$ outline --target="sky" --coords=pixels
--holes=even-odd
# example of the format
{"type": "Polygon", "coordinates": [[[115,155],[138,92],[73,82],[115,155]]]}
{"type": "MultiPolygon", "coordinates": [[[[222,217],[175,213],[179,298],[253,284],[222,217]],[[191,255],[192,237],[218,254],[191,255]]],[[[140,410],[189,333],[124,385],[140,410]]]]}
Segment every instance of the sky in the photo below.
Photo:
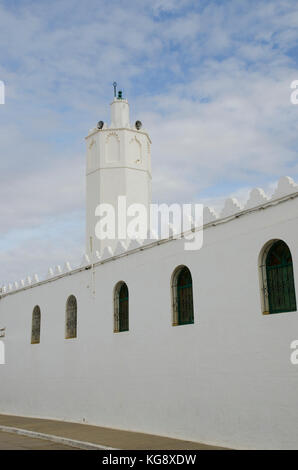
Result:
{"type": "Polygon", "coordinates": [[[85,222],[85,135],[100,119],[109,123],[114,80],[130,103],[132,123],[139,118],[149,132],[152,142],[153,202],[203,203],[220,209],[225,198],[234,196],[244,203],[251,188],[260,186],[271,195],[279,178],[285,174],[298,180],[298,106],[291,103],[291,82],[298,79],[298,3],[294,0],[136,0],[132,1],[110,0],[37,0],[0,0],[0,79],[5,83],[6,101],[0,108],[0,285],[16,281],[38,272],[42,278],[50,267],[69,261],[77,265],[84,254],[85,222]]]}

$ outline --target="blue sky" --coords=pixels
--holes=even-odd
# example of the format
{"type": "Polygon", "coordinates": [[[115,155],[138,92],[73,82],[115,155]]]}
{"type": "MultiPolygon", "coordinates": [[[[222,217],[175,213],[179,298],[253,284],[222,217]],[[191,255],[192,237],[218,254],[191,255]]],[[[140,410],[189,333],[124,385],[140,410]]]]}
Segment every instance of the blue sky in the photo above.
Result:
{"type": "Polygon", "coordinates": [[[35,272],[45,274],[49,266],[80,259],[84,250],[85,160],[84,137],[99,119],[109,122],[109,104],[113,94],[112,84],[115,79],[131,104],[131,120],[141,119],[152,137],[153,198],[159,202],[201,202],[220,207],[225,197],[232,195],[244,201],[251,187],[263,187],[269,194],[280,176],[288,175],[298,179],[297,149],[298,137],[298,107],[290,103],[290,83],[298,77],[298,4],[293,0],[237,0],[223,1],[162,0],[140,1],[100,0],[80,1],[58,0],[47,1],[9,0],[0,2],[0,79],[6,83],[6,104],[0,106],[0,187],[1,213],[0,236],[0,284],[20,279],[35,272]]]}

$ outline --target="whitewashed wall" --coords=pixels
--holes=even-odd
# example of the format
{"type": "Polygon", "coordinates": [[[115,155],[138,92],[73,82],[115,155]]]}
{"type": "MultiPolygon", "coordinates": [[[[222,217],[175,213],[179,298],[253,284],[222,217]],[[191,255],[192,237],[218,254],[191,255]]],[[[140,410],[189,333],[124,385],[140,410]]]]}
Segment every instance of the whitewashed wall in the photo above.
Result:
{"type": "Polygon", "coordinates": [[[0,413],[83,421],[103,426],[157,434],[239,448],[298,448],[297,434],[298,422],[298,367],[290,363],[290,342],[298,337],[298,312],[263,316],[261,310],[258,273],[258,256],[264,244],[270,239],[279,238],[288,244],[292,252],[296,290],[298,295],[298,197],[204,230],[204,247],[199,251],[183,251],[183,240],[176,240],[97,266],[95,278],[96,292],[92,297],[92,275],[89,269],[46,284],[4,296],[0,301],[0,327],[6,326],[6,365],[0,367],[0,413]],[[188,265],[193,278],[195,324],[173,327],[171,323],[171,297],[170,280],[173,270],[180,264],[188,265]],[[124,280],[129,287],[130,305],[130,332],[113,334],[113,289],[118,280],[124,280]],[[65,302],[71,293],[78,299],[78,339],[65,340],[65,302]],[[41,344],[30,345],[32,310],[37,303],[42,310],[41,344]]]}

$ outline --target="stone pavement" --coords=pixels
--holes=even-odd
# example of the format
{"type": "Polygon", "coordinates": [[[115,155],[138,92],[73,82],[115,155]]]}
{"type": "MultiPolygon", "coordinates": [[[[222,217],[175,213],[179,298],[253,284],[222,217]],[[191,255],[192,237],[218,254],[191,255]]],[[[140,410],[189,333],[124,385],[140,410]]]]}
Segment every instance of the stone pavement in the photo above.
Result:
{"type": "Polygon", "coordinates": [[[60,444],[49,441],[29,437],[0,431],[0,450],[77,450],[73,447],[70,447],[60,444]]]}
{"type": "MultiPolygon", "coordinates": [[[[45,419],[30,418],[8,415],[0,415],[0,427],[5,426],[59,437],[72,440],[81,441],[115,449],[142,450],[218,450],[223,448],[187,441],[147,434],[113,429],[89,425],[87,424],[74,423],[45,419]]],[[[3,434],[7,435],[7,433],[0,433],[0,444],[3,434]]]]}

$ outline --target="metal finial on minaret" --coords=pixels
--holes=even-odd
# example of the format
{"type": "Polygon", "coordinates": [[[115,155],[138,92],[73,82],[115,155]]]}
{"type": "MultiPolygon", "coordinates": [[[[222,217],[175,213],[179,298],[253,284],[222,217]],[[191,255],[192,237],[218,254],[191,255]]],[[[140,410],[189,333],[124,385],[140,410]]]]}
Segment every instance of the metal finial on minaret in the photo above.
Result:
{"type": "Polygon", "coordinates": [[[113,82],[114,92],[114,98],[116,98],[117,94],[117,83],[115,82],[113,82]]]}

